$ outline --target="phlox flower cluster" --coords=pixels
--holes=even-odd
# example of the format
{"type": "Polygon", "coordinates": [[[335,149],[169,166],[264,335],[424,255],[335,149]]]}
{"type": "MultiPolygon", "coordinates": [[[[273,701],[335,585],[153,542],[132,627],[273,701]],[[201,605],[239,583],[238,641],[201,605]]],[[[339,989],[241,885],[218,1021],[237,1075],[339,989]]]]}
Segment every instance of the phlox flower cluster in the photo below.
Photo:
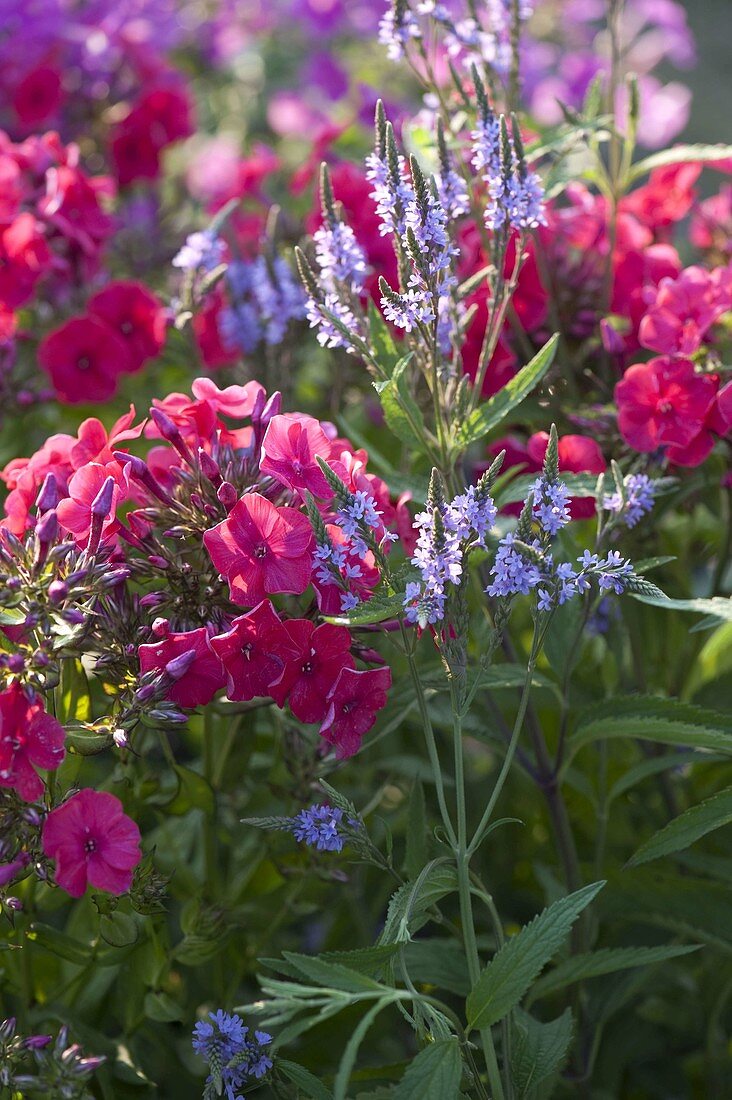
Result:
{"type": "Polygon", "coordinates": [[[199,1021],[193,1030],[193,1049],[207,1064],[212,1072],[207,1081],[206,1097],[221,1094],[213,1088],[216,1081],[220,1080],[227,1100],[241,1100],[240,1091],[249,1082],[262,1080],[274,1064],[267,1050],[272,1041],[272,1036],[265,1032],[257,1030],[251,1032],[238,1015],[228,1013],[219,1008],[215,1013],[211,1012],[208,1019],[199,1021]]]}
{"type": "MultiPolygon", "coordinates": [[[[2,474],[10,489],[0,527],[0,611],[12,637],[0,659],[0,785],[28,803],[44,798],[45,785],[37,769],[56,771],[64,757],[65,730],[46,708],[45,696],[57,683],[70,646],[116,688],[108,714],[88,726],[113,751],[133,749],[143,716],[163,725],[186,722],[186,712],[225,692],[230,700],[267,699],[315,727],[341,758],[354,754],[385,704],[392,676],[372,652],[366,667],[359,667],[348,628],[318,622],[314,607],[331,614],[366,600],[381,577],[378,564],[396,536],[387,529],[400,516],[383,482],[366,471],[367,456],[311,417],[280,413],[280,394],[269,397],[257,382],[220,389],[207,378],[193,383],[193,397],[176,393],[154,403],[147,422],[136,424],[134,408],[108,432],[96,418],[83,422],[76,436],[58,435],[30,459],[13,461],[2,474]],[[305,598],[298,616],[296,600],[288,600],[288,614],[276,606],[279,595],[305,598]],[[318,538],[303,504],[306,498],[313,507],[318,538]],[[321,545],[332,547],[326,575],[321,545]],[[145,458],[124,448],[145,449],[145,458]]],[[[86,789],[54,807],[43,823],[43,852],[55,865],[55,881],[75,897],[89,884],[115,894],[127,892],[140,856],[139,833],[114,796],[86,789]]],[[[7,853],[21,874],[26,864],[23,848],[7,853]]]]}

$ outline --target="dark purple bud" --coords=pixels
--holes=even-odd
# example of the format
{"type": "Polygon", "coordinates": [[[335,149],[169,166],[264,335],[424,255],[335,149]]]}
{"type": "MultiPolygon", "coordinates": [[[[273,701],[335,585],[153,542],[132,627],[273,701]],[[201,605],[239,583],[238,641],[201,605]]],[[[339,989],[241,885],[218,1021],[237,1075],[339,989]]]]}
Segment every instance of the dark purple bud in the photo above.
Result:
{"type": "Polygon", "coordinates": [[[16,1017],[11,1017],[4,1020],[0,1023],[0,1041],[6,1042],[11,1039],[15,1033],[16,1023],[16,1017]]]}
{"type": "Polygon", "coordinates": [[[203,507],[203,511],[207,517],[215,521],[217,521],[219,517],[219,513],[217,509],[211,504],[205,503],[203,507]]]}
{"type": "Polygon", "coordinates": [[[6,588],[11,591],[18,591],[21,587],[21,582],[20,578],[16,577],[9,577],[5,583],[6,588]]]}
{"type": "Polygon", "coordinates": [[[68,1040],[68,1025],[63,1025],[59,1031],[55,1045],[56,1050],[60,1052],[65,1048],[68,1040]]]}
{"type": "Polygon", "coordinates": [[[48,592],[48,596],[51,603],[58,604],[62,602],[68,596],[68,586],[63,580],[55,580],[49,585],[48,592]]]}
{"type": "Polygon", "coordinates": [[[18,912],[23,910],[23,903],[19,898],[12,896],[5,898],[5,903],[8,909],[18,912]]]}
{"type": "Polygon", "coordinates": [[[47,653],[41,649],[36,649],[31,656],[31,661],[34,667],[39,668],[44,668],[48,666],[50,659],[47,653]]]}
{"type": "Polygon", "coordinates": [[[23,656],[18,653],[10,654],[7,658],[7,667],[11,672],[16,673],[22,672],[25,666],[25,662],[23,656]]]}
{"type": "Polygon", "coordinates": [[[227,511],[231,511],[238,499],[238,495],[234,486],[229,481],[224,481],[219,487],[217,491],[217,498],[227,511]]]}
{"type": "Polygon", "coordinates": [[[55,509],[59,501],[58,485],[55,477],[53,473],[49,472],[44,479],[41,489],[36,500],[36,507],[40,513],[55,509]]]}
{"type": "Polygon", "coordinates": [[[161,435],[164,439],[171,443],[174,447],[189,463],[193,464],[193,459],[191,453],[184,440],[178,428],[172,420],[162,410],[155,408],[150,409],[151,416],[161,435]]]}
{"type": "Polygon", "coordinates": [[[46,546],[55,539],[58,533],[58,519],[55,511],[52,510],[45,513],[37,525],[35,531],[38,541],[42,546],[46,546]]]}
{"type": "Polygon", "coordinates": [[[194,491],[190,493],[190,502],[193,506],[199,510],[203,508],[203,499],[199,493],[194,491]]]}
{"type": "Polygon", "coordinates": [[[149,711],[149,717],[155,720],[180,723],[184,723],[188,720],[186,715],[172,706],[170,709],[154,708],[149,711]]]}
{"type": "Polygon", "coordinates": [[[130,577],[130,570],[121,566],[105,574],[102,578],[102,583],[105,588],[111,588],[123,583],[130,577]]]}
{"type": "Polygon", "coordinates": [[[167,570],[169,567],[169,562],[164,558],[158,555],[149,555],[148,558],[149,563],[161,570],[167,570]]]}
{"type": "Polygon", "coordinates": [[[115,484],[114,478],[110,475],[105,480],[102,486],[92,502],[91,507],[91,513],[92,517],[107,519],[112,509],[113,499],[115,484]]]}
{"type": "Polygon", "coordinates": [[[70,1065],[75,1062],[83,1053],[82,1047],[78,1043],[74,1043],[63,1051],[61,1055],[61,1062],[65,1065],[70,1065]]]}
{"type": "Polygon", "coordinates": [[[114,451],[113,455],[118,462],[129,470],[131,476],[142,483],[159,499],[167,504],[172,503],[172,499],[159,484],[145,462],[140,458],[124,452],[114,451]]]}
{"type": "Polygon", "coordinates": [[[22,1045],[27,1049],[35,1050],[36,1049],[43,1049],[51,1043],[53,1037],[49,1035],[36,1035],[25,1038],[22,1045]]]}
{"type": "Polygon", "coordinates": [[[38,827],[41,822],[41,816],[35,808],[31,807],[27,807],[22,814],[23,819],[29,824],[34,827],[38,827]]]}
{"type": "Polygon", "coordinates": [[[135,692],[135,700],[140,703],[145,703],[155,696],[157,689],[155,684],[150,683],[144,685],[135,692]]]}
{"type": "Polygon", "coordinates": [[[199,447],[198,456],[201,471],[203,475],[215,485],[217,486],[221,483],[222,479],[221,473],[217,463],[205,450],[199,447]]]}
{"type": "Polygon", "coordinates": [[[83,612],[76,608],[70,608],[65,610],[61,613],[61,617],[68,623],[72,625],[80,625],[86,622],[86,618],[83,612]]]}
{"type": "Polygon", "coordinates": [[[600,328],[602,341],[604,349],[612,356],[618,356],[622,355],[624,348],[623,340],[620,334],[613,326],[608,319],[604,318],[600,321],[600,328]]]}
{"type": "Polygon", "coordinates": [[[74,1066],[71,1072],[75,1076],[80,1077],[88,1075],[97,1070],[106,1060],[104,1056],[91,1056],[82,1059],[74,1066]]]}
{"type": "Polygon", "coordinates": [[[261,419],[262,428],[266,427],[274,416],[279,414],[282,406],[282,395],[280,391],[275,391],[268,400],[262,412],[261,419]]]}
{"type": "Polygon", "coordinates": [[[163,617],[158,617],[153,621],[151,629],[155,637],[160,638],[166,637],[170,632],[170,623],[168,619],[163,617]]]}
{"type": "Polygon", "coordinates": [[[153,592],[147,594],[140,599],[139,603],[141,607],[147,608],[151,608],[156,606],[163,602],[165,598],[164,594],[159,592],[153,592]]]}
{"type": "Polygon", "coordinates": [[[179,680],[188,672],[194,662],[196,657],[196,653],[195,649],[190,649],[169,661],[165,666],[165,672],[174,680],[179,680]]]}
{"type": "Polygon", "coordinates": [[[256,424],[260,422],[267,400],[267,396],[266,392],[263,388],[258,390],[254,403],[251,416],[252,423],[256,424]]]}
{"type": "Polygon", "coordinates": [[[182,539],[186,537],[188,532],[187,532],[186,528],[179,526],[176,526],[169,528],[163,533],[164,537],[176,539],[182,539]]]}

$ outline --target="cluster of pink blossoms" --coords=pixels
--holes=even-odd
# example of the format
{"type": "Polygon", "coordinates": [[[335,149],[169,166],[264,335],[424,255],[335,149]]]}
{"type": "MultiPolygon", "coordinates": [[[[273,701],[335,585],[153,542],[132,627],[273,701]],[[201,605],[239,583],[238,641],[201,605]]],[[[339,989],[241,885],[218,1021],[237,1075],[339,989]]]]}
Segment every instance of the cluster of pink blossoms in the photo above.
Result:
{"type": "MultiPolygon", "coordinates": [[[[404,502],[392,505],[386,484],[366,470],[367,455],[337,436],[335,429],[308,416],[280,413],[280,394],[268,396],[257,382],[220,389],[208,378],[194,381],[192,398],[177,393],[155,402],[148,419],[136,424],[133,408],[107,432],[97,419],[85,420],[76,436],[55,435],[32,458],[13,461],[1,474],[10,489],[0,530],[0,570],[6,578],[0,609],[8,649],[0,661],[0,783],[28,802],[39,800],[45,788],[37,769],[55,770],[64,757],[64,728],[44,709],[43,694],[55,686],[72,630],[74,651],[116,688],[113,712],[89,728],[108,731],[108,746],[133,747],[142,716],[165,723],[185,721],[184,711],[208,704],[221,691],[232,701],[270,700],[304,723],[318,724],[321,737],[340,759],[354,754],[386,702],[392,675],[379,656],[343,626],[319,620],[366,601],[381,577],[376,558],[389,550],[391,525],[406,530],[411,523],[404,502]],[[343,488],[336,500],[318,459],[335,474],[343,488]]],[[[51,811],[41,832],[45,855],[56,860],[56,881],[76,897],[88,882],[118,894],[130,886],[137,828],[104,795],[85,789],[51,811]]]]}

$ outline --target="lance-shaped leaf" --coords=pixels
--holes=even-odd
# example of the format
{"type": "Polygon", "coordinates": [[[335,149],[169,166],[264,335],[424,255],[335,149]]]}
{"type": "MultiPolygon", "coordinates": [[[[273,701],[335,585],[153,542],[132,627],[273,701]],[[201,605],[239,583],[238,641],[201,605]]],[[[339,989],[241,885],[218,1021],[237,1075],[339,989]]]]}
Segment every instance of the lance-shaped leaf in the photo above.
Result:
{"type": "Polygon", "coordinates": [[[483,971],[467,1000],[467,1019],[472,1028],[483,1029],[499,1021],[518,1004],[540,972],[564,943],[578,917],[602,889],[604,882],[597,882],[560,899],[542,912],[507,942],[483,971]]]}
{"type": "Polygon", "coordinates": [[[732,822],[732,787],[728,787],[681,814],[641,845],[629,861],[629,865],[638,865],[686,849],[703,836],[732,822]]]}
{"type": "Polygon", "coordinates": [[[460,1083],[462,1068],[459,1045],[455,1038],[432,1043],[415,1057],[401,1080],[392,1093],[394,1100],[456,1100],[460,1092],[460,1083]]]}

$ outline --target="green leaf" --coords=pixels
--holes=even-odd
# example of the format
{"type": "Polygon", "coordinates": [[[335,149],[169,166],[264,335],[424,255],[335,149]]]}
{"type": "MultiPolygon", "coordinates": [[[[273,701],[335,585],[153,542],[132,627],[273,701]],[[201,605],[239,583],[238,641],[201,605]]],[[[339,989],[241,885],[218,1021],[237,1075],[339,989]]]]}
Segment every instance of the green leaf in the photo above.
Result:
{"type": "Polygon", "coordinates": [[[643,696],[630,696],[624,699],[608,700],[582,713],[568,744],[569,758],[585,745],[598,740],[621,737],[647,740],[660,743],[732,754],[732,723],[726,715],[661,697],[643,696]]]}
{"type": "Polygon", "coordinates": [[[100,920],[100,936],[113,947],[121,948],[130,946],[139,940],[139,931],[137,923],[131,915],[117,911],[108,915],[102,916],[100,920]]]}
{"type": "Polygon", "coordinates": [[[604,882],[597,882],[558,900],[526,925],[501,948],[481,974],[466,1003],[468,1022],[471,1028],[483,1029],[499,1021],[517,1005],[539,973],[560,948],[578,917],[602,889],[604,882]]]}
{"type": "Polygon", "coordinates": [[[81,662],[78,658],[68,658],[61,662],[60,682],[56,693],[57,705],[56,716],[62,724],[87,722],[91,716],[91,701],[87,677],[81,662]]]}
{"type": "Polygon", "coordinates": [[[427,828],[424,789],[420,781],[415,779],[409,800],[405,858],[404,865],[407,877],[415,879],[428,861],[427,828]]]}
{"type": "Polygon", "coordinates": [[[351,1070],[354,1064],[361,1044],[368,1030],[378,1014],[391,1002],[391,998],[378,1001],[373,1005],[355,1028],[343,1052],[334,1084],[334,1100],[347,1100],[347,1091],[351,1070]]]}
{"type": "Polygon", "coordinates": [[[166,807],[167,814],[182,815],[194,808],[201,809],[207,814],[212,812],[214,808],[214,792],[207,780],[198,773],[181,765],[175,765],[174,770],[179,782],[178,790],[166,807]]]}
{"type": "Polygon", "coordinates": [[[362,603],[346,614],[335,616],[324,616],[325,621],[337,625],[353,627],[369,625],[396,618],[404,610],[404,594],[382,595],[377,593],[368,600],[362,603]]]}
{"type": "Polygon", "coordinates": [[[185,1020],[186,1009],[168,994],[161,992],[148,992],[145,997],[144,1004],[144,1010],[145,1016],[154,1021],[163,1023],[185,1020]]]}
{"type": "Polygon", "coordinates": [[[657,168],[673,165],[694,162],[711,163],[732,158],[732,146],[719,145],[701,145],[679,144],[654,154],[632,165],[628,174],[628,182],[632,183],[657,168]]]}
{"type": "Polygon", "coordinates": [[[613,801],[639,783],[650,777],[672,768],[679,768],[698,763],[712,763],[725,760],[724,755],[693,751],[681,752],[677,750],[660,756],[655,756],[641,761],[632,767],[613,784],[608,795],[608,803],[613,801]]]}
{"type": "Polygon", "coordinates": [[[718,621],[732,622],[732,598],[726,597],[720,597],[689,599],[677,599],[640,592],[629,592],[633,597],[643,603],[669,611],[679,611],[699,614],[711,618],[714,622],[705,625],[714,625],[718,621]]]}
{"type": "Polygon", "coordinates": [[[92,956],[92,950],[90,945],[82,943],[52,927],[41,923],[34,923],[30,928],[27,934],[28,940],[35,942],[41,947],[62,958],[77,965],[84,965],[89,962],[92,956]]]}
{"type": "Polygon", "coordinates": [[[346,992],[360,993],[365,992],[372,993],[380,988],[379,983],[364,974],[338,963],[330,962],[316,956],[308,956],[284,950],[283,956],[286,961],[291,964],[307,979],[319,985],[346,992]]]}
{"type": "Polygon", "coordinates": [[[423,870],[414,882],[408,882],[399,887],[390,900],[385,925],[379,940],[379,944],[400,943],[408,942],[411,938],[411,934],[426,922],[426,912],[435,903],[448,894],[457,889],[457,877],[454,867],[445,866],[445,860],[435,860],[423,870]]]}
{"type": "Polygon", "coordinates": [[[113,743],[111,734],[98,731],[92,727],[78,726],[66,726],[66,745],[80,755],[87,756],[95,755],[103,751],[113,743]]]}
{"type": "Polygon", "coordinates": [[[628,862],[629,866],[638,865],[687,848],[703,836],[732,822],[732,787],[728,787],[682,813],[640,846],[628,862]]]}
{"type": "Polygon", "coordinates": [[[401,355],[390,329],[376,305],[370,297],[368,302],[369,340],[370,345],[373,350],[375,360],[386,374],[392,374],[395,366],[399,362],[401,355]]]}
{"type": "Polygon", "coordinates": [[[552,365],[558,345],[559,335],[555,333],[527,365],[520,370],[504,387],[475,410],[461,427],[458,433],[457,444],[463,449],[483,438],[501,425],[506,416],[536,387],[552,365]]]}
{"type": "Polygon", "coordinates": [[[289,1080],[293,1082],[304,1095],[312,1100],[332,1100],[332,1092],[328,1089],[311,1073],[300,1065],[278,1057],[277,1062],[277,1070],[289,1080]]]}
{"type": "Polygon", "coordinates": [[[573,1032],[573,1020],[571,1010],[567,1008],[561,1016],[550,1022],[540,1022],[521,1010],[517,1010],[514,1019],[512,1054],[511,1061],[513,1081],[517,1100],[529,1097],[538,1084],[561,1069],[567,1055],[573,1032]]]}
{"type": "Polygon", "coordinates": [[[539,979],[532,988],[531,1000],[552,994],[568,986],[587,979],[637,967],[650,965],[695,952],[701,945],[678,945],[672,944],[655,947],[637,947],[601,949],[591,953],[576,955],[562,962],[552,971],[539,979]]]}
{"type": "Polygon", "coordinates": [[[420,936],[404,946],[404,961],[412,983],[430,985],[464,997],[470,992],[470,982],[465,954],[462,945],[455,940],[420,936]]]}
{"type": "Polygon", "coordinates": [[[401,441],[420,451],[424,450],[425,428],[422,414],[412,395],[413,382],[408,371],[409,366],[413,357],[411,353],[397,362],[391,378],[374,383],[382,408],[387,425],[401,441]]]}
{"type": "Polygon", "coordinates": [[[394,1100],[456,1100],[459,1095],[462,1067],[459,1045],[455,1038],[432,1043],[415,1057],[401,1080],[393,1092],[394,1100]]]}
{"type": "Polygon", "coordinates": [[[726,954],[732,955],[732,890],[729,886],[691,875],[672,874],[660,872],[645,867],[638,869],[627,869],[612,879],[600,905],[603,917],[620,918],[633,924],[644,923],[712,945],[726,954]]]}

